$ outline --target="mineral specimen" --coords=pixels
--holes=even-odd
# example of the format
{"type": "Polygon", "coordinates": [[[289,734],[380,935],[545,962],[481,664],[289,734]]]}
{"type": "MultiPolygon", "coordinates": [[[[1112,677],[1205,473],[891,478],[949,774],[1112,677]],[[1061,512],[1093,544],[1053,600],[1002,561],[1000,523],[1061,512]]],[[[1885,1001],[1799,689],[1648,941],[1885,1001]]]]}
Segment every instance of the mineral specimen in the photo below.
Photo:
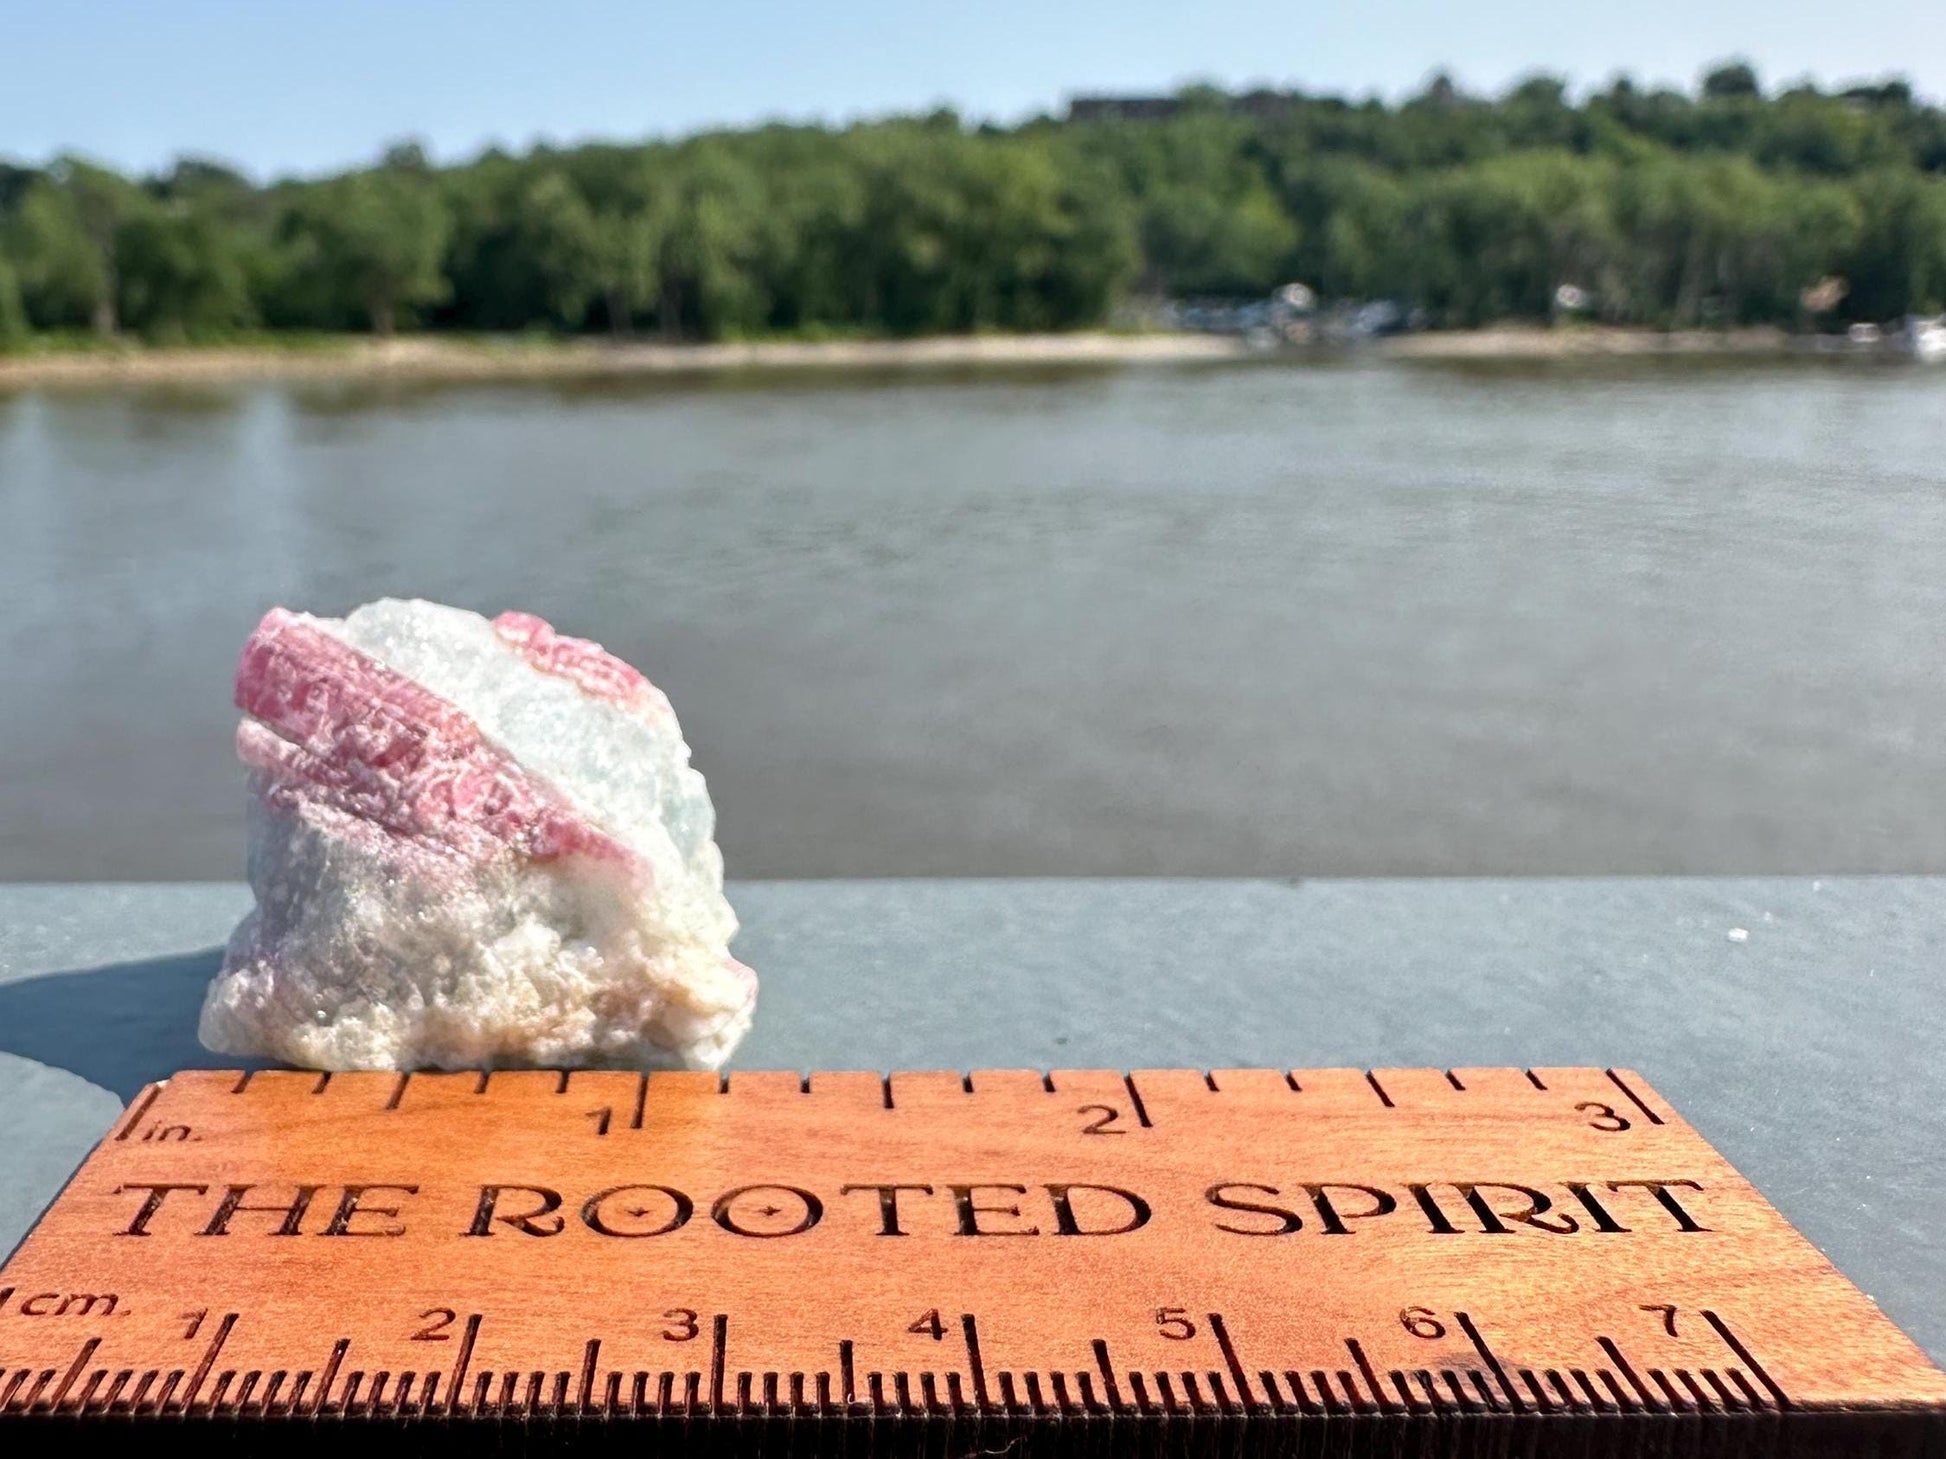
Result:
{"type": "Polygon", "coordinates": [[[492,619],[425,601],[380,600],[333,621],[273,608],[245,644],[237,676],[238,746],[252,785],[248,870],[257,905],[237,928],[202,1009],[200,1036],[209,1049],[327,1069],[518,1066],[720,1067],[751,1022],[757,980],[727,952],[737,922],[724,895],[712,805],[666,697],[629,664],[526,613],[492,619]]]}

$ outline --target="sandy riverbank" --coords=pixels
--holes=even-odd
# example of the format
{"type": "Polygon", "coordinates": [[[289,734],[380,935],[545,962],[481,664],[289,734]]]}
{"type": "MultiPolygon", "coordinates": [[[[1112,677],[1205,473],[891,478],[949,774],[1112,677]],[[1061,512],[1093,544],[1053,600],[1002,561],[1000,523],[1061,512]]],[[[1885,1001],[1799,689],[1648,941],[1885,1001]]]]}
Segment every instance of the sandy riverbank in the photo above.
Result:
{"type": "MultiPolygon", "coordinates": [[[[1096,333],[944,337],[910,340],[680,344],[417,337],[384,341],[353,339],[292,348],[275,345],[52,352],[0,356],[0,387],[223,383],[268,379],[482,380],[706,373],[740,370],[833,369],[1194,362],[1261,357],[1262,353],[1236,338],[1187,334],[1096,333]]],[[[1365,346],[1390,357],[1425,360],[1534,359],[1589,356],[1718,355],[1773,354],[1789,347],[1789,337],[1775,329],[1671,332],[1598,328],[1563,330],[1509,326],[1470,331],[1440,331],[1387,339],[1365,346]]]]}
{"type": "Polygon", "coordinates": [[[0,385],[95,385],[121,383],[209,383],[269,379],[510,379],[706,373],[751,369],[835,369],[1218,360],[1250,354],[1238,340],[1208,336],[1080,333],[1008,336],[953,336],[908,340],[680,344],[417,337],[383,341],[352,339],[299,348],[264,346],[73,351],[0,356],[0,385]]]}

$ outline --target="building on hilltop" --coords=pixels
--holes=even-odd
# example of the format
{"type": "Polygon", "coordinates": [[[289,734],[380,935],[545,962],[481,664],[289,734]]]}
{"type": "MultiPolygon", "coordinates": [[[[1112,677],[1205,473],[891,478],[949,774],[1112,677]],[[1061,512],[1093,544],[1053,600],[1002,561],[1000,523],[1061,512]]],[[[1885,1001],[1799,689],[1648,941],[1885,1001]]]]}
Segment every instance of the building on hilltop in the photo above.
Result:
{"type": "Polygon", "coordinates": [[[1087,96],[1070,98],[1067,119],[1074,122],[1091,122],[1111,120],[1144,121],[1168,120],[1180,110],[1180,101],[1174,97],[1140,97],[1087,96]]]}
{"type": "MultiPolygon", "coordinates": [[[[1196,101],[1183,95],[1163,96],[1120,96],[1097,95],[1072,97],[1068,104],[1068,120],[1072,122],[1094,122],[1112,120],[1148,122],[1170,120],[1196,101]]],[[[1260,89],[1237,95],[1227,95],[1217,92],[1203,92],[1195,99],[1206,105],[1213,101],[1227,111],[1261,119],[1282,115],[1304,100],[1301,93],[1260,89]]]]}

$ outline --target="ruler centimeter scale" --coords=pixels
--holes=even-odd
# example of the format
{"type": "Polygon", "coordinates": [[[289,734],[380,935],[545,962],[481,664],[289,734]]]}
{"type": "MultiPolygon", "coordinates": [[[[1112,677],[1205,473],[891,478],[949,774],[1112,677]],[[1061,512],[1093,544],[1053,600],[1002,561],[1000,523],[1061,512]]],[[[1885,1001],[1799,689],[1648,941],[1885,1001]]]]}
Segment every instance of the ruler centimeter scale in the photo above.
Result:
{"type": "Polygon", "coordinates": [[[1946,1378],[1634,1072],[1594,1069],[732,1074],[507,1071],[443,1075],[188,1072],[145,1090],[0,1272],[0,1445],[170,1421],[247,1450],[611,1447],[682,1453],[1013,1454],[1946,1454],[1946,1378]]]}

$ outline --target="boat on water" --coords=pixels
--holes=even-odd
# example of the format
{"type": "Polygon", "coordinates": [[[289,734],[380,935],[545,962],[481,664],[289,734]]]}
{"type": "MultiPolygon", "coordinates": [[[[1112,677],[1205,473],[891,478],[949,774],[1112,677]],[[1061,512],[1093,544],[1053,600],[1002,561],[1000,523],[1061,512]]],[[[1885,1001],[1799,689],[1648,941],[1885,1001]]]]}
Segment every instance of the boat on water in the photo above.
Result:
{"type": "Polygon", "coordinates": [[[1903,332],[1903,342],[1907,353],[1916,360],[1929,363],[1946,362],[1946,315],[1936,315],[1931,317],[1911,316],[1907,318],[1903,332]]]}

